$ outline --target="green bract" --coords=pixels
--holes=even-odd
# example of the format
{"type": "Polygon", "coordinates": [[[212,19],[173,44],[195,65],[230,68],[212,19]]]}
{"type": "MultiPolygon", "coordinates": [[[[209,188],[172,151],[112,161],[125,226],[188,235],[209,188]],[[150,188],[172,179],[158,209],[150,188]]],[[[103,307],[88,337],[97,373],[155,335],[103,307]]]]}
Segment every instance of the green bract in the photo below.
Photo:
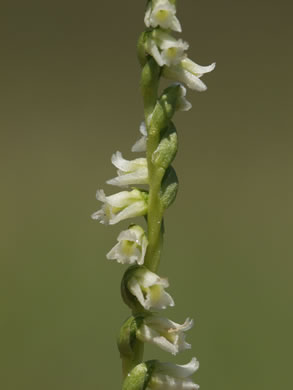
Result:
{"type": "Polygon", "coordinates": [[[144,390],[146,389],[151,378],[151,376],[156,364],[155,360],[139,364],[134,368],[133,368],[125,379],[124,383],[123,384],[122,390],[144,390]]]}
{"type": "Polygon", "coordinates": [[[178,179],[175,171],[173,167],[170,166],[167,170],[163,180],[162,183],[161,191],[161,195],[160,197],[162,206],[164,210],[171,206],[171,205],[174,201],[176,198],[178,190],[179,182],[178,184],[178,179]]]}
{"type": "Polygon", "coordinates": [[[143,321],[143,316],[131,316],[131,317],[127,319],[121,328],[117,344],[118,344],[118,348],[121,355],[122,356],[126,356],[127,358],[131,358],[135,353],[135,349],[137,340],[136,335],[137,331],[141,325],[143,321]]]}
{"type": "Polygon", "coordinates": [[[153,111],[149,127],[149,134],[153,133],[160,132],[167,128],[169,125],[169,123],[175,113],[179,97],[180,97],[180,85],[173,85],[165,89],[163,93],[157,102],[153,111]]]}
{"type": "Polygon", "coordinates": [[[176,155],[178,147],[178,138],[175,126],[171,121],[170,124],[163,134],[159,144],[157,148],[154,152],[152,158],[152,162],[156,167],[160,167],[164,169],[167,169],[174,159],[176,155]]]}

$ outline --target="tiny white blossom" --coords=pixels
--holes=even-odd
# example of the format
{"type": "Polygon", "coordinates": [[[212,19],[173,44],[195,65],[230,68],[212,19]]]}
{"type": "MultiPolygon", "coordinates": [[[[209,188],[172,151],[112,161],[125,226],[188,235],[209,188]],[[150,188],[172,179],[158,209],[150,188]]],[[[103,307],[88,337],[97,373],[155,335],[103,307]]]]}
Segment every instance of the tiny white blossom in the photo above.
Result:
{"type": "Polygon", "coordinates": [[[96,196],[98,200],[104,203],[101,209],[96,212],[92,214],[92,218],[99,221],[103,224],[115,224],[121,221],[126,219],[146,215],[148,207],[147,204],[147,194],[141,191],[135,189],[131,191],[123,191],[116,194],[110,196],[106,196],[103,190],[98,190],[96,196]]]}
{"type": "Polygon", "coordinates": [[[122,153],[118,151],[111,157],[112,164],[118,169],[117,174],[119,175],[115,178],[107,181],[107,185],[108,184],[119,186],[125,186],[139,184],[148,184],[148,177],[147,158],[139,158],[130,161],[123,158],[122,153]]]}
{"type": "Polygon", "coordinates": [[[158,29],[149,34],[146,40],[145,47],[146,51],[155,59],[159,66],[168,65],[166,66],[177,65],[182,60],[187,57],[185,51],[189,48],[189,44],[181,39],[176,39],[172,36],[166,32],[161,30],[162,29],[158,29]]]}
{"type": "Polygon", "coordinates": [[[193,382],[190,377],[194,372],[198,370],[199,364],[195,357],[188,364],[184,365],[178,365],[171,363],[157,363],[146,390],[198,390],[199,386],[193,382]]]}
{"type": "Polygon", "coordinates": [[[146,152],[147,144],[147,131],[145,122],[143,121],[140,126],[139,130],[142,135],[142,136],[132,147],[131,151],[134,152],[146,152]]]}
{"type": "Polygon", "coordinates": [[[215,67],[215,62],[208,66],[201,66],[195,63],[188,58],[184,58],[179,64],[169,67],[165,66],[163,69],[163,73],[164,77],[181,82],[185,84],[190,88],[194,90],[200,91],[204,91],[208,88],[206,86],[200,79],[204,74],[212,71],[215,67]]]}
{"type": "Polygon", "coordinates": [[[174,302],[172,298],[165,290],[169,285],[167,278],[161,278],[156,274],[143,267],[136,270],[132,275],[127,284],[128,289],[137,299],[142,306],[147,310],[154,311],[164,309],[170,306],[174,306],[174,302]]]}
{"type": "Polygon", "coordinates": [[[132,264],[136,263],[140,265],[144,264],[144,259],[146,251],[148,245],[148,241],[145,233],[142,227],[138,225],[131,225],[128,229],[121,232],[117,238],[118,242],[109,252],[107,255],[107,259],[112,260],[117,260],[118,263],[125,264],[132,264]]]}
{"type": "Polygon", "coordinates": [[[141,327],[137,330],[137,336],[140,340],[144,342],[148,342],[156,345],[162,349],[175,355],[179,352],[191,348],[191,345],[185,341],[185,332],[189,330],[193,325],[193,320],[187,318],[185,322],[181,325],[174,322],[168,319],[163,317],[150,316],[145,318],[143,323],[141,327]]]}
{"type": "Polygon", "coordinates": [[[182,31],[180,23],[176,15],[176,9],[175,5],[170,3],[169,0],[154,0],[149,2],[146,12],[144,20],[147,27],[155,27],[159,26],[165,29],[170,29],[174,31],[180,32],[182,31]]]}

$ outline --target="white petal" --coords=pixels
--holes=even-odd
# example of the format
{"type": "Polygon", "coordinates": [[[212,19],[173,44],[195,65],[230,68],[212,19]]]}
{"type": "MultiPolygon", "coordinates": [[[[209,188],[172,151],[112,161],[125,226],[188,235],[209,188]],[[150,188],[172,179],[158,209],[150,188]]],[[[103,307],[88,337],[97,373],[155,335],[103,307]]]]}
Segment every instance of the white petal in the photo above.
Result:
{"type": "Polygon", "coordinates": [[[121,171],[126,173],[134,171],[137,169],[141,168],[145,168],[147,166],[147,162],[146,158],[139,158],[132,160],[128,160],[124,159],[121,153],[122,152],[117,151],[117,152],[113,154],[111,160],[113,165],[121,171]]]}
{"type": "Polygon", "coordinates": [[[163,74],[166,78],[174,80],[181,82],[185,84],[190,88],[202,92],[200,91],[204,91],[208,88],[206,86],[198,77],[182,68],[180,65],[175,65],[177,66],[166,67],[166,65],[163,69],[163,74]]]}
{"type": "Polygon", "coordinates": [[[200,387],[191,380],[187,379],[188,380],[175,378],[171,376],[159,374],[153,374],[150,382],[147,389],[156,390],[198,390],[200,387]]]}
{"type": "Polygon", "coordinates": [[[163,66],[164,64],[164,62],[162,58],[159,50],[154,40],[150,38],[146,41],[146,50],[155,60],[159,66],[163,66]]]}
{"type": "Polygon", "coordinates": [[[146,125],[144,121],[142,121],[139,128],[140,133],[144,136],[147,136],[147,130],[146,125]]]}
{"type": "Polygon", "coordinates": [[[131,150],[133,152],[146,152],[147,146],[147,138],[143,136],[144,137],[140,138],[132,147],[131,150]]]}
{"type": "Polygon", "coordinates": [[[146,26],[149,27],[150,27],[150,17],[152,10],[152,4],[150,1],[147,6],[147,7],[144,20],[146,26]]]}
{"type": "Polygon", "coordinates": [[[164,374],[183,379],[188,377],[192,375],[197,371],[199,367],[199,362],[194,356],[188,364],[184,365],[179,365],[172,363],[159,363],[158,362],[156,371],[164,374]]]}
{"type": "Polygon", "coordinates": [[[183,49],[179,47],[171,47],[167,49],[164,49],[161,54],[162,59],[165,65],[170,66],[179,64],[186,56],[186,55],[183,49]]]}
{"type": "Polygon", "coordinates": [[[139,280],[139,281],[144,288],[147,288],[154,285],[163,285],[163,287],[168,287],[169,285],[168,280],[164,278],[161,278],[156,274],[144,268],[142,269],[141,269],[136,272],[136,276],[139,280]]]}
{"type": "Polygon", "coordinates": [[[97,190],[96,195],[96,199],[102,202],[105,202],[106,201],[106,197],[105,192],[101,189],[102,190],[97,190]]]}
{"type": "Polygon", "coordinates": [[[176,109],[182,111],[187,111],[191,109],[192,108],[192,104],[187,100],[185,96],[186,96],[186,89],[183,85],[179,83],[180,87],[180,97],[179,97],[176,109]]]}
{"type": "Polygon", "coordinates": [[[205,66],[201,66],[197,64],[188,58],[187,58],[183,60],[182,61],[182,67],[186,70],[190,72],[199,77],[200,77],[204,74],[212,71],[215,69],[216,63],[212,63],[211,65],[205,66]]]}
{"type": "Polygon", "coordinates": [[[100,221],[102,223],[106,223],[105,219],[105,215],[102,209],[100,210],[99,210],[91,215],[91,217],[92,219],[100,221]]]}
{"type": "Polygon", "coordinates": [[[145,201],[136,201],[125,208],[117,214],[112,218],[110,219],[109,224],[112,225],[126,219],[145,215],[147,212],[147,205],[145,201]]]}
{"type": "Polygon", "coordinates": [[[148,169],[146,168],[142,168],[127,174],[122,174],[122,175],[115,178],[107,181],[107,184],[119,186],[121,187],[130,185],[147,184],[148,184],[149,181],[148,176],[148,169]]]}
{"type": "Polygon", "coordinates": [[[122,241],[124,240],[131,241],[139,243],[140,241],[140,236],[137,234],[138,233],[130,228],[128,229],[123,231],[119,233],[118,237],[118,241],[122,241]]]}
{"type": "Polygon", "coordinates": [[[127,206],[136,201],[138,201],[142,199],[142,195],[139,190],[134,190],[130,191],[122,191],[118,193],[106,197],[106,202],[110,205],[116,208],[121,208],[127,206]]]}
{"type": "Polygon", "coordinates": [[[170,294],[169,294],[164,290],[162,286],[157,285],[149,288],[145,302],[145,306],[148,307],[148,310],[154,311],[166,309],[168,306],[173,307],[175,304],[173,299],[170,294]]]}
{"type": "Polygon", "coordinates": [[[145,122],[141,122],[139,129],[140,133],[143,135],[133,146],[131,150],[133,152],[146,152],[147,144],[147,130],[145,122]]]}
{"type": "Polygon", "coordinates": [[[128,282],[127,286],[129,290],[137,299],[142,306],[145,307],[145,299],[143,293],[139,284],[137,280],[133,277],[128,282]]]}
{"type": "Polygon", "coordinates": [[[140,259],[137,260],[137,264],[142,265],[143,265],[146,252],[148,244],[148,240],[145,235],[144,235],[142,239],[142,242],[141,247],[142,245],[141,251],[141,255],[140,259]]]}
{"type": "Polygon", "coordinates": [[[179,330],[182,332],[187,331],[191,329],[194,323],[192,319],[188,318],[185,321],[182,325],[175,322],[165,317],[150,316],[145,318],[144,322],[150,326],[153,326],[161,328],[165,328],[167,331],[172,332],[172,330],[178,331],[179,330]]]}
{"type": "Polygon", "coordinates": [[[173,344],[166,339],[153,329],[145,325],[142,325],[139,329],[137,333],[137,337],[142,341],[144,342],[148,342],[157,346],[163,350],[170,353],[174,355],[178,353],[178,346],[173,344]]]}
{"type": "Polygon", "coordinates": [[[174,31],[178,32],[182,32],[182,30],[180,22],[176,16],[174,16],[172,20],[172,22],[170,28],[174,31]]]}

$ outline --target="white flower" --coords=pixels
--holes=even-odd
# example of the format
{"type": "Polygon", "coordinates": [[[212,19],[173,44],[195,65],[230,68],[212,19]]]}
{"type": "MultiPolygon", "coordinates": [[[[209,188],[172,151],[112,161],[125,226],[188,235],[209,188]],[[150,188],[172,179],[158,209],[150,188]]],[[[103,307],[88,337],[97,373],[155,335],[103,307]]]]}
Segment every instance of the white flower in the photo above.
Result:
{"type": "Polygon", "coordinates": [[[132,275],[128,281],[127,286],[128,290],[134,295],[142,306],[147,310],[154,311],[164,309],[168,306],[174,306],[174,302],[172,298],[164,289],[169,286],[168,280],[165,278],[161,278],[156,274],[150,271],[144,267],[140,267],[132,275]]]}
{"type": "Polygon", "coordinates": [[[200,79],[204,74],[212,71],[215,67],[215,62],[208,66],[201,66],[195,63],[188,58],[184,58],[179,64],[169,67],[165,66],[163,69],[163,73],[164,77],[181,82],[185,84],[190,88],[194,90],[200,91],[204,91],[208,88],[206,86],[200,79]]]}
{"type": "Polygon", "coordinates": [[[115,178],[107,181],[107,185],[108,184],[119,186],[125,186],[137,184],[148,184],[148,177],[147,158],[140,158],[130,161],[123,158],[122,153],[118,151],[113,155],[111,160],[113,164],[118,169],[117,174],[119,175],[115,178]]]}
{"type": "Polygon", "coordinates": [[[170,3],[169,0],[154,0],[149,2],[146,12],[144,21],[147,27],[155,27],[159,26],[165,29],[170,29],[178,32],[182,31],[180,23],[176,15],[176,9],[175,5],[170,3]]]}
{"type": "Polygon", "coordinates": [[[195,357],[188,364],[184,365],[178,365],[171,363],[156,363],[153,373],[146,389],[147,390],[198,390],[199,386],[193,382],[190,377],[194,372],[198,370],[199,364],[195,357]]]}
{"type": "Polygon", "coordinates": [[[148,207],[147,204],[147,195],[146,193],[136,189],[130,191],[123,191],[116,194],[109,196],[105,196],[104,190],[98,190],[96,196],[98,200],[104,203],[101,209],[94,213],[92,216],[93,219],[98,220],[103,224],[115,224],[125,219],[146,215],[148,207]]]}
{"type": "Polygon", "coordinates": [[[147,142],[147,131],[146,127],[145,122],[142,122],[140,126],[139,130],[142,135],[142,136],[133,146],[131,150],[133,152],[146,152],[147,142]]]}
{"type": "Polygon", "coordinates": [[[185,342],[185,336],[184,332],[188,331],[193,325],[193,320],[187,318],[184,324],[180,325],[166,318],[160,317],[150,316],[145,318],[143,323],[137,332],[137,336],[140,340],[144,342],[148,342],[154,344],[158,346],[162,349],[175,355],[179,352],[191,348],[191,345],[185,342]]]}
{"type": "Polygon", "coordinates": [[[165,32],[160,29],[158,29],[149,34],[145,44],[145,48],[148,53],[155,59],[159,66],[168,65],[166,66],[176,65],[182,60],[187,57],[185,51],[189,48],[189,44],[181,39],[178,40],[169,34],[165,32]]]}
{"type": "Polygon", "coordinates": [[[148,241],[145,233],[143,229],[138,225],[131,225],[128,229],[121,232],[117,238],[118,242],[110,251],[107,255],[107,259],[112,260],[117,260],[118,263],[125,264],[134,264],[135,262],[140,265],[144,264],[144,259],[146,251],[148,245],[148,241]]]}

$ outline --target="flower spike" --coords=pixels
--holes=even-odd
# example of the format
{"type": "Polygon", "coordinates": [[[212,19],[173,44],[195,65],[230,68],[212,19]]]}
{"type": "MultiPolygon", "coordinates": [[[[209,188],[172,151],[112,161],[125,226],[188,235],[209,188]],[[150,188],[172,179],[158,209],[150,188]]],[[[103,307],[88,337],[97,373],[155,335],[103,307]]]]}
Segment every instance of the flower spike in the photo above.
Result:
{"type": "Polygon", "coordinates": [[[173,355],[192,347],[185,339],[186,332],[192,328],[194,322],[189,318],[181,325],[161,315],[160,311],[175,305],[172,297],[166,290],[169,286],[168,278],[160,277],[157,273],[161,258],[164,231],[164,214],[176,199],[179,186],[179,182],[173,163],[177,153],[179,136],[174,121],[175,114],[179,111],[189,111],[192,106],[186,96],[187,88],[204,92],[207,88],[201,79],[204,74],[214,70],[215,62],[208,66],[200,66],[188,58],[189,43],[173,35],[173,31],[181,33],[182,29],[176,14],[176,0],[147,0],[144,22],[147,28],[140,35],[137,46],[137,57],[142,68],[140,85],[144,107],[144,120],[140,126],[140,137],[131,148],[132,152],[146,153],[143,157],[127,160],[119,150],[113,154],[111,160],[117,171],[117,176],[107,181],[107,184],[131,188],[106,197],[103,190],[97,190],[97,198],[102,204],[101,208],[91,216],[102,224],[113,225],[130,218],[143,216],[147,226],[145,231],[141,226],[131,223],[128,228],[119,233],[116,244],[106,255],[107,259],[129,265],[123,276],[121,284],[121,294],[124,302],[132,310],[132,314],[123,324],[119,333],[117,342],[122,362],[123,380],[122,390],[198,390],[199,386],[193,382],[192,376],[200,366],[195,357],[187,364],[162,363],[156,360],[143,361],[143,343],[152,344],[173,355]],[[163,76],[174,83],[162,88],[160,82],[163,76]],[[137,185],[147,186],[147,190],[132,187],[137,185]]]}

